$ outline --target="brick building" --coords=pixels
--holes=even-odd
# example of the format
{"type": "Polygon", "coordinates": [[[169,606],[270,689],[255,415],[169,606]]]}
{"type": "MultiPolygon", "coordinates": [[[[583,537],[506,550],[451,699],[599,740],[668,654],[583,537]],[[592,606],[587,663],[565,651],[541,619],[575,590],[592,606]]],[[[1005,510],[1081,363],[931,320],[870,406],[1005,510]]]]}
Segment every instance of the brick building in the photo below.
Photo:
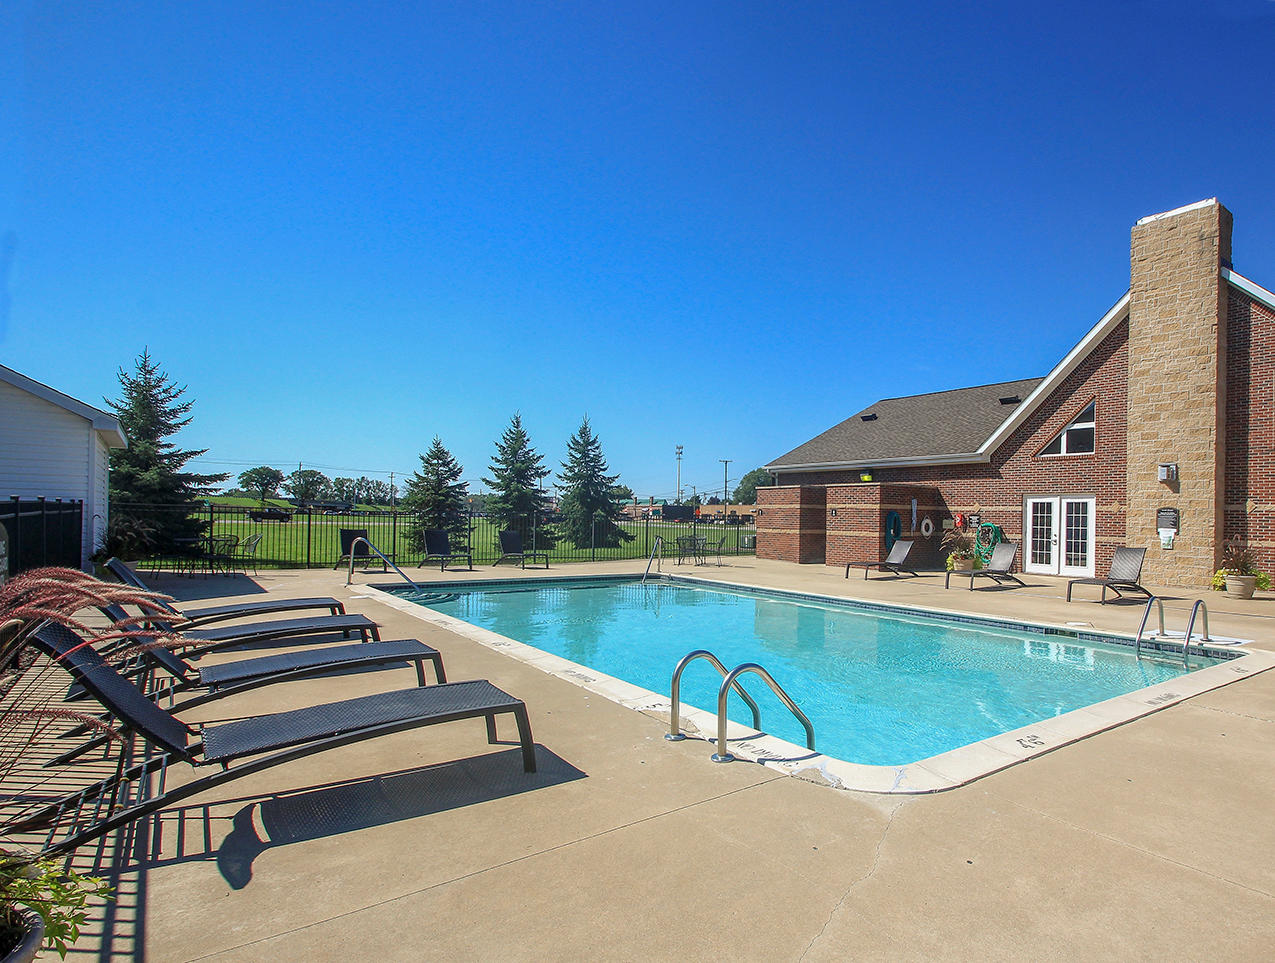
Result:
{"type": "Polygon", "coordinates": [[[1223,542],[1242,539],[1256,550],[1263,570],[1275,573],[1275,295],[1231,270],[1231,213],[1212,199],[1140,220],[1132,230],[1130,288],[1044,378],[879,401],[767,465],[777,485],[758,489],[758,556],[832,566],[881,557],[896,537],[915,539],[917,564],[941,566],[940,538],[958,514],[999,525],[1008,539],[1022,545],[1018,563],[1026,572],[1079,576],[1105,573],[1115,546],[1147,547],[1144,580],[1162,584],[1202,587],[1219,565],[1223,542]],[[1175,515],[1178,523],[1171,544],[1162,541],[1160,530],[1175,515]]]}

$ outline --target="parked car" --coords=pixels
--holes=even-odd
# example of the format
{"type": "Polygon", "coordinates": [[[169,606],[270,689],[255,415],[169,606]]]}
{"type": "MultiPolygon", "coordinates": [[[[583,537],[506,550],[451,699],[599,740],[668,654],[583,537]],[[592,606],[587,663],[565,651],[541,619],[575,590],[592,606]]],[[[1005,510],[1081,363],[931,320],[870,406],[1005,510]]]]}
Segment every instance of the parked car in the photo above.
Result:
{"type": "Polygon", "coordinates": [[[247,514],[249,519],[256,522],[274,521],[289,522],[291,518],[291,513],[283,509],[274,507],[266,507],[268,508],[249,510],[247,514]]]}

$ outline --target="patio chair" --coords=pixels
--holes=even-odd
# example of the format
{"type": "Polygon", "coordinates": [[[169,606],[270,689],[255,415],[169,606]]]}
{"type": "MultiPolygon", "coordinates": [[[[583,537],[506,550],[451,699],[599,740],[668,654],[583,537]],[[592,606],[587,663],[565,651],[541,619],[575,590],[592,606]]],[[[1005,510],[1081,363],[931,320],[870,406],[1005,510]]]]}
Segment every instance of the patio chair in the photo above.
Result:
{"type": "MultiPolygon", "coordinates": [[[[222,647],[297,637],[340,632],[348,640],[353,632],[358,632],[363,642],[380,640],[378,623],[360,614],[349,614],[318,616],[197,629],[188,629],[174,625],[163,617],[147,613],[147,620],[158,628],[178,632],[187,643],[184,654],[197,656],[222,647]]],[[[120,606],[112,605],[102,608],[103,613],[117,623],[130,617],[120,606]]]]}
{"type": "Polygon", "coordinates": [[[381,564],[383,572],[388,571],[383,560],[371,551],[368,544],[362,543],[355,545],[356,540],[360,538],[368,540],[368,529],[339,529],[340,555],[333,567],[335,569],[340,567],[342,563],[347,561],[362,562],[365,569],[370,562],[377,562],[381,564]]]}
{"type": "Polygon", "coordinates": [[[421,567],[431,561],[438,561],[440,565],[440,572],[446,571],[448,565],[452,559],[465,559],[468,570],[473,570],[472,554],[452,552],[450,546],[450,538],[448,532],[444,530],[428,530],[424,532],[425,550],[425,555],[417,567],[421,567]]]}
{"type": "Polygon", "coordinates": [[[707,563],[707,554],[715,554],[717,558],[717,565],[720,567],[725,564],[723,560],[725,548],[728,536],[722,536],[716,542],[708,543],[706,538],[702,556],[706,565],[707,563]]]}
{"type": "Polygon", "coordinates": [[[209,537],[206,555],[206,562],[210,572],[221,571],[223,575],[232,575],[239,540],[238,536],[233,534],[224,534],[209,537]]]}
{"type": "MultiPolygon", "coordinates": [[[[331,597],[309,597],[290,599],[279,598],[229,604],[200,608],[179,610],[167,602],[159,601],[155,603],[180,621],[179,628],[184,629],[230,619],[310,609],[328,609],[332,615],[345,614],[343,602],[331,597]]],[[[117,558],[112,557],[105,566],[118,581],[145,591],[153,591],[131,568],[117,558]]]]}
{"type": "Polygon", "coordinates": [[[688,557],[692,559],[692,563],[697,565],[706,563],[705,552],[707,540],[705,536],[698,536],[689,535],[676,537],[676,544],[678,555],[677,562],[678,566],[688,557]]]}
{"type": "Polygon", "coordinates": [[[914,543],[910,540],[896,540],[886,559],[876,562],[865,563],[859,562],[852,562],[847,564],[844,577],[848,579],[851,567],[865,567],[865,581],[868,577],[869,571],[875,568],[880,571],[894,573],[896,577],[901,577],[902,573],[906,572],[915,578],[920,576],[906,563],[914,543]]]}
{"type": "Polygon", "coordinates": [[[1012,573],[1018,547],[1016,543],[1000,542],[993,547],[992,555],[986,567],[966,572],[948,571],[945,578],[945,589],[950,586],[950,580],[953,574],[970,576],[969,589],[973,591],[975,577],[988,577],[998,584],[1014,583],[1020,586],[1026,585],[1012,573]]]}
{"type": "MultiPolygon", "coordinates": [[[[194,665],[163,644],[147,645],[154,637],[139,632],[134,639],[138,649],[127,665],[115,670],[127,678],[151,677],[154,669],[162,669],[168,678],[143,690],[151,700],[170,699],[177,694],[201,688],[203,692],[168,707],[175,712],[266,685],[356,668],[375,668],[404,663],[415,663],[418,686],[426,685],[424,662],[429,661],[433,665],[436,682],[443,683],[446,679],[441,652],[414,639],[363,642],[347,645],[327,646],[200,667],[194,665]]],[[[45,764],[62,764],[110,741],[110,736],[97,736],[45,764]]],[[[88,696],[88,690],[78,681],[73,681],[66,695],[67,701],[76,701],[88,696]]],[[[69,737],[84,735],[89,731],[88,726],[78,726],[64,734],[69,737]]]]}
{"type": "Polygon", "coordinates": [[[494,567],[506,559],[516,559],[520,561],[522,569],[526,568],[528,557],[535,566],[537,558],[543,558],[545,568],[549,569],[549,558],[547,552],[533,551],[524,550],[521,534],[515,530],[507,530],[497,533],[502,554],[493,565],[494,567]]]}
{"type": "Polygon", "coordinates": [[[263,533],[256,533],[243,540],[232,555],[232,567],[237,567],[246,574],[247,566],[251,564],[254,571],[254,577],[257,573],[256,558],[259,545],[263,537],[263,533]]]}
{"type": "Polygon", "coordinates": [[[173,803],[235,779],[323,751],[414,728],[471,718],[485,719],[489,744],[497,741],[496,716],[511,713],[516,721],[525,772],[536,772],[535,749],[525,703],[483,680],[446,683],[378,694],[193,728],[151,701],[67,627],[49,623],[36,632],[35,642],[68,671],[117,719],[124,734],[145,744],[142,752],[123,754],[117,773],[21,817],[4,827],[9,833],[48,829],[44,855],[66,852],[173,803]],[[149,797],[145,791],[150,774],[184,767],[214,771],[178,786],[175,779],[159,780],[160,789],[149,797]],[[65,822],[65,836],[56,838],[65,822]]]}
{"type": "Polygon", "coordinates": [[[1115,594],[1114,600],[1125,597],[1120,590],[1141,592],[1148,599],[1152,597],[1152,593],[1138,583],[1146,552],[1146,548],[1117,547],[1114,552],[1107,578],[1083,578],[1069,581],[1067,589],[1067,602],[1071,601],[1072,590],[1075,585],[1089,584],[1101,586],[1100,604],[1105,604],[1107,590],[1111,589],[1115,594]]]}

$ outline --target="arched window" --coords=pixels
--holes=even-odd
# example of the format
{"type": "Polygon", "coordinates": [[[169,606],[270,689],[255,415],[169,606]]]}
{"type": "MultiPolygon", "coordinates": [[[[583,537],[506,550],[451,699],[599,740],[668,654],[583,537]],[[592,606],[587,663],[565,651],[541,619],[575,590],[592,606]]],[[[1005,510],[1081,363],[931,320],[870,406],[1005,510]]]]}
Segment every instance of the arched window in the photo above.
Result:
{"type": "Polygon", "coordinates": [[[1038,453],[1042,456],[1050,456],[1093,453],[1095,449],[1095,415],[1096,399],[1094,399],[1056,436],[1038,453]]]}

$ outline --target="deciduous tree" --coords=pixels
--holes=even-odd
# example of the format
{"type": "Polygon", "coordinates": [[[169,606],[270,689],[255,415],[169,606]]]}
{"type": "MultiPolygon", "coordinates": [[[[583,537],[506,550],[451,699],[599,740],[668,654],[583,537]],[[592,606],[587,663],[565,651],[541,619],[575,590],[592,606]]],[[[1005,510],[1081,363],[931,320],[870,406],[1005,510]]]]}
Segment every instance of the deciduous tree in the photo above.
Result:
{"type": "Polygon", "coordinates": [[[267,498],[276,495],[286,476],[280,470],[267,466],[260,466],[243,471],[237,478],[242,489],[258,495],[263,504],[267,498]]]}

